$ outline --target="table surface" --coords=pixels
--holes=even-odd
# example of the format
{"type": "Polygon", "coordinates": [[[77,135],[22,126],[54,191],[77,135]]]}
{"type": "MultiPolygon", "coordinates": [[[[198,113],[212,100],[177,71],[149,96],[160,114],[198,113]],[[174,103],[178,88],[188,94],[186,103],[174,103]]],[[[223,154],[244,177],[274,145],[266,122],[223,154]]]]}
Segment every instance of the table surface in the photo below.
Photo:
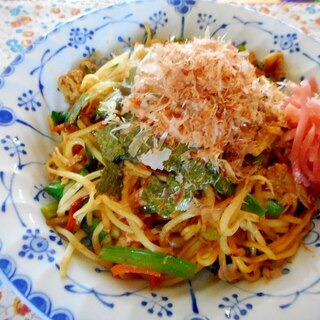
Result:
{"type": "MultiPolygon", "coordinates": [[[[0,0],[0,73],[4,68],[17,54],[21,52],[40,36],[64,21],[75,18],[77,16],[94,9],[112,3],[119,2],[122,0],[88,0],[84,1],[66,0],[29,0],[25,1],[5,0],[0,0]]],[[[280,0],[264,0],[263,2],[258,0],[239,0],[245,6],[249,6],[260,12],[273,16],[299,28],[306,33],[320,41],[320,3],[312,2],[307,2],[289,1],[280,3],[280,0]]],[[[40,318],[31,312],[29,308],[20,301],[0,277],[0,319],[7,320],[11,319],[16,320],[39,320],[40,318]]],[[[217,2],[233,2],[230,0],[221,0],[217,2]]]]}

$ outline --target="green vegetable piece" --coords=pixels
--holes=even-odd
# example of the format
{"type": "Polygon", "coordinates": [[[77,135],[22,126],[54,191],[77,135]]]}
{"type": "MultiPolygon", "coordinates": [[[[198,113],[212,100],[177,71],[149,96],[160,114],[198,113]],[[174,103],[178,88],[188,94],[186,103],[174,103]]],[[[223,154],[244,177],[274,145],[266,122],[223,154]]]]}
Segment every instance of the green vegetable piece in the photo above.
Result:
{"type": "Polygon", "coordinates": [[[212,184],[215,188],[221,195],[228,196],[233,195],[237,187],[227,179],[222,176],[216,169],[209,165],[197,160],[193,159],[189,160],[187,152],[190,151],[186,145],[181,143],[176,148],[172,150],[172,153],[169,159],[164,163],[164,167],[166,171],[171,171],[182,174],[185,183],[192,185],[191,189],[195,191],[202,190],[206,184],[212,184]]]}
{"type": "Polygon", "coordinates": [[[256,214],[260,216],[262,216],[265,214],[266,210],[262,205],[253,195],[249,194],[248,194],[244,200],[244,201],[241,207],[242,210],[256,214]]]}
{"type": "MultiPolygon", "coordinates": [[[[91,225],[86,224],[88,223],[83,223],[81,227],[90,238],[91,238],[94,231],[97,226],[100,222],[101,221],[96,218],[93,218],[92,223],[91,225]]],[[[103,241],[108,235],[109,234],[105,231],[103,230],[99,233],[99,237],[100,241],[103,241]]]]}
{"type": "Polygon", "coordinates": [[[242,52],[247,50],[245,44],[246,43],[241,43],[241,44],[237,46],[239,52],[242,52]]]}
{"type": "Polygon", "coordinates": [[[126,96],[130,94],[131,92],[131,85],[127,84],[120,83],[114,82],[113,84],[113,88],[116,89],[120,90],[122,94],[126,96]]]}
{"type": "Polygon", "coordinates": [[[45,205],[45,206],[41,208],[41,211],[46,220],[51,219],[57,216],[58,202],[56,201],[51,203],[45,205]]]}
{"type": "Polygon", "coordinates": [[[121,101],[122,103],[123,96],[120,90],[115,90],[109,95],[108,96],[105,100],[101,101],[97,110],[97,117],[100,118],[105,118],[109,115],[110,111],[114,109],[114,108],[119,110],[121,106],[121,101]]]}
{"type": "Polygon", "coordinates": [[[57,179],[53,181],[43,189],[47,192],[47,193],[57,200],[60,200],[62,197],[64,189],[64,187],[61,183],[61,180],[59,179],[57,179]]]}
{"type": "Polygon", "coordinates": [[[261,154],[255,158],[252,163],[255,165],[257,165],[259,167],[262,165],[265,158],[263,154],[261,154]]]}
{"type": "Polygon", "coordinates": [[[95,72],[91,69],[93,68],[91,68],[86,64],[84,65],[85,69],[85,73],[88,74],[92,74],[95,72]]]}
{"type": "Polygon", "coordinates": [[[143,191],[142,195],[142,199],[146,202],[146,210],[152,212],[162,216],[167,219],[175,210],[174,196],[171,194],[167,185],[159,180],[156,176],[151,176],[146,186],[143,191]]]}
{"type": "Polygon", "coordinates": [[[213,174],[214,180],[212,184],[219,194],[220,194],[224,196],[230,196],[234,194],[236,190],[236,185],[231,182],[231,181],[224,177],[219,173],[214,172],[213,174]]]}
{"type": "Polygon", "coordinates": [[[137,153],[137,156],[147,153],[148,151],[154,147],[153,140],[151,136],[146,142],[142,144],[137,153]]]}
{"type": "Polygon", "coordinates": [[[99,145],[102,156],[105,161],[112,161],[117,160],[124,156],[126,153],[126,151],[121,142],[111,131],[117,126],[113,125],[108,125],[108,126],[96,132],[96,138],[99,145]]]}
{"type": "Polygon", "coordinates": [[[98,183],[96,187],[99,193],[102,194],[106,194],[110,196],[115,198],[119,198],[120,197],[123,185],[123,174],[119,166],[111,161],[106,161],[105,166],[103,170],[101,175],[101,179],[98,183]]]}
{"type": "Polygon", "coordinates": [[[190,207],[190,203],[194,196],[194,192],[193,191],[189,189],[185,189],[184,192],[182,199],[179,202],[176,206],[176,210],[181,211],[185,211],[189,209],[190,207]]]}
{"type": "Polygon", "coordinates": [[[169,173],[167,177],[167,181],[166,182],[168,186],[170,192],[175,194],[179,192],[180,191],[182,186],[181,182],[178,182],[178,181],[175,174],[171,173],[169,173]]]}
{"type": "Polygon", "coordinates": [[[191,186],[189,187],[196,191],[198,190],[202,190],[204,186],[214,182],[213,179],[212,171],[207,167],[205,163],[192,159],[193,160],[185,161],[183,164],[181,169],[181,173],[186,183],[191,186]]]}
{"type": "Polygon", "coordinates": [[[126,78],[127,83],[132,84],[134,81],[135,76],[137,71],[137,67],[135,66],[136,67],[132,67],[129,71],[129,75],[127,79],[126,78]]]}
{"type": "Polygon", "coordinates": [[[115,246],[105,246],[101,249],[100,256],[102,259],[116,263],[130,265],[152,270],[186,279],[191,279],[194,277],[197,268],[195,264],[186,260],[178,258],[168,255],[164,254],[156,253],[143,249],[125,247],[115,246]]]}
{"type": "Polygon", "coordinates": [[[177,147],[173,149],[171,154],[168,160],[164,162],[164,169],[168,171],[173,171],[178,173],[180,170],[185,160],[186,160],[184,156],[189,150],[187,146],[187,145],[180,143],[177,147]]]}
{"type": "MultiPolygon", "coordinates": [[[[140,131],[140,127],[138,126],[133,127],[131,126],[129,131],[125,131],[127,132],[125,134],[121,134],[119,135],[119,139],[125,150],[128,151],[128,149],[133,140],[140,131]]],[[[127,156],[128,157],[129,157],[128,153],[127,156]]]]}
{"type": "Polygon", "coordinates": [[[82,168],[79,173],[80,175],[85,176],[89,173],[87,169],[86,168],[82,168]]]}
{"type": "Polygon", "coordinates": [[[62,123],[64,123],[68,113],[67,112],[63,112],[53,111],[51,112],[51,116],[54,126],[58,125],[62,123]]]}
{"type": "Polygon", "coordinates": [[[70,124],[74,124],[83,108],[89,103],[91,97],[90,96],[88,93],[83,93],[78,99],[66,116],[65,123],[70,124]]]}
{"type": "Polygon", "coordinates": [[[284,210],[284,206],[280,204],[277,201],[270,199],[268,201],[267,199],[266,208],[267,214],[269,217],[276,218],[280,216],[284,210]]]}

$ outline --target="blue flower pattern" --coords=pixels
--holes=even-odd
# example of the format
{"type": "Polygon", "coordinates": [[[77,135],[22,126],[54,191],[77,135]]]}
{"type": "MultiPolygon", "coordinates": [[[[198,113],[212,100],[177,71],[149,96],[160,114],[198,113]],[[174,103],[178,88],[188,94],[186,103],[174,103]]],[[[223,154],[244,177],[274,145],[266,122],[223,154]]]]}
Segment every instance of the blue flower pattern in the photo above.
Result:
{"type": "MultiPolygon", "coordinates": [[[[218,307],[223,310],[226,318],[229,319],[239,320],[247,315],[250,311],[254,309],[253,301],[262,298],[268,297],[273,298],[277,298],[277,303],[282,300],[286,301],[277,305],[281,309],[285,309],[291,306],[295,303],[304,295],[308,296],[313,295],[320,295],[320,276],[319,278],[299,290],[287,293],[282,293],[276,294],[264,292],[250,292],[249,290],[245,290],[235,285],[233,285],[235,291],[239,293],[233,293],[230,298],[226,296],[222,298],[222,303],[220,303],[218,307]]],[[[286,271],[282,274],[287,274],[290,273],[286,271]]]]}
{"type": "Polygon", "coordinates": [[[299,52],[300,50],[297,34],[298,33],[288,33],[284,35],[282,33],[281,35],[275,34],[273,38],[274,39],[274,43],[275,45],[279,45],[281,50],[284,51],[289,51],[290,53],[299,52]]]}
{"type": "Polygon", "coordinates": [[[88,39],[91,41],[95,31],[89,30],[86,28],[81,29],[77,27],[78,28],[71,28],[68,45],[77,49],[86,43],[88,39]]]}
{"type": "Polygon", "coordinates": [[[18,158],[18,168],[21,169],[23,168],[21,157],[27,154],[27,152],[25,149],[26,146],[17,136],[13,137],[9,136],[11,135],[6,135],[2,140],[1,138],[1,143],[3,147],[4,150],[9,152],[9,155],[11,158],[17,156],[18,158]]]}
{"type": "Polygon", "coordinates": [[[156,12],[151,16],[149,16],[149,19],[152,30],[155,32],[157,31],[159,27],[164,27],[168,22],[168,20],[166,12],[160,10],[156,12]]]}
{"type": "Polygon", "coordinates": [[[27,111],[31,110],[36,112],[37,108],[41,107],[41,103],[40,102],[36,100],[36,97],[37,93],[34,93],[30,88],[28,91],[23,93],[22,95],[18,97],[18,102],[17,104],[18,106],[23,108],[27,111]]]}
{"type": "MultiPolygon", "coordinates": [[[[234,293],[235,294],[232,294],[231,298],[227,297],[223,297],[222,299],[224,303],[219,304],[219,308],[223,309],[225,313],[226,318],[232,318],[235,320],[239,320],[241,316],[243,316],[247,315],[248,311],[253,309],[253,305],[250,303],[245,303],[244,298],[243,300],[239,300],[239,298],[238,294],[234,293]]],[[[264,295],[259,293],[258,296],[262,296],[264,295]]]]}
{"type": "Polygon", "coordinates": [[[151,293],[152,298],[148,300],[146,299],[142,300],[141,303],[142,306],[147,308],[148,313],[151,314],[157,314],[158,317],[162,317],[165,315],[169,317],[173,315],[172,309],[173,305],[166,296],[160,296],[155,293],[151,293]]]}
{"type": "MultiPolygon", "coordinates": [[[[67,276],[69,283],[65,287],[66,290],[71,293],[92,296],[96,298],[98,302],[102,304],[106,307],[112,309],[116,307],[115,302],[113,302],[115,298],[135,297],[140,300],[140,305],[145,308],[148,314],[156,315],[158,318],[169,317],[173,316],[173,304],[167,296],[159,295],[153,292],[146,294],[140,293],[146,288],[144,287],[133,291],[129,291],[118,294],[111,293],[104,291],[98,291],[94,289],[86,287],[86,286],[69,276],[67,276]]],[[[101,270],[97,271],[101,273],[101,270]]]]}
{"type": "Polygon", "coordinates": [[[45,186],[42,185],[44,184],[41,184],[38,186],[35,185],[34,187],[37,191],[34,197],[32,198],[36,201],[39,202],[41,198],[46,199],[47,199],[47,193],[45,191],[45,186]]]}
{"type": "Polygon", "coordinates": [[[96,50],[95,49],[95,48],[89,46],[85,46],[85,50],[82,55],[84,58],[89,57],[91,57],[96,50]]]}
{"type": "MultiPolygon", "coordinates": [[[[44,260],[42,259],[47,258],[48,262],[54,262],[54,256],[56,252],[54,249],[50,249],[49,243],[48,239],[40,235],[40,230],[38,229],[33,230],[28,228],[22,238],[27,243],[23,244],[22,248],[18,253],[20,257],[24,257],[29,259],[33,259],[35,258],[39,260],[44,260]]],[[[62,245],[61,241],[58,237],[54,237],[53,238],[51,234],[51,239],[49,236],[49,240],[53,241],[57,241],[58,244],[62,245]]]]}
{"type": "Polygon", "coordinates": [[[168,0],[168,3],[173,6],[175,7],[176,11],[180,14],[184,15],[191,11],[192,7],[197,3],[197,0],[168,0]]]}
{"type": "Polygon", "coordinates": [[[198,15],[197,24],[199,25],[199,29],[202,30],[206,30],[207,27],[210,26],[216,22],[216,20],[213,16],[212,14],[203,13],[199,13],[198,15]]]}
{"type": "MultiPolygon", "coordinates": [[[[53,50],[49,48],[43,52],[39,67],[34,68],[29,74],[37,80],[38,90],[26,88],[18,97],[17,105],[21,110],[35,112],[41,108],[43,104],[38,95],[42,96],[45,100],[45,87],[42,76],[47,64],[61,54],[68,48],[75,50],[81,50],[83,57],[91,56],[96,50],[89,42],[94,39],[95,33],[112,25],[125,22],[136,25],[140,28],[144,28],[144,22],[135,20],[132,14],[127,14],[121,18],[104,17],[105,22],[93,30],[76,26],[76,23],[70,23],[67,44],[53,50]]],[[[19,257],[23,259],[45,261],[51,263],[55,261],[56,250],[50,247],[54,244],[62,245],[61,239],[52,229],[47,236],[42,236],[39,229],[30,228],[23,220],[15,204],[13,194],[13,185],[15,174],[10,174],[0,171],[0,183],[7,194],[0,207],[3,213],[7,212],[7,202],[10,200],[25,232],[21,239],[23,243],[18,253],[19,257]]],[[[218,307],[226,318],[237,320],[244,318],[254,310],[254,300],[265,297],[276,297],[280,299],[287,299],[284,304],[280,304],[279,308],[284,309],[289,307],[303,295],[319,294],[320,278],[300,290],[279,296],[264,292],[247,292],[233,285],[234,292],[229,296],[224,296],[218,307]]],[[[174,314],[174,305],[168,296],[159,295],[155,293],[144,294],[139,291],[126,292],[119,294],[111,294],[88,288],[81,283],[69,278],[70,284],[65,286],[65,290],[73,294],[84,294],[93,296],[106,307],[113,308],[117,305],[109,300],[130,297],[135,297],[148,314],[158,318],[171,318],[174,314]]],[[[230,26],[237,23],[247,25],[272,35],[274,46],[279,50],[286,51],[290,54],[302,51],[297,33],[276,34],[264,27],[263,21],[245,21],[234,16],[234,22],[220,24],[212,34],[227,30],[230,26]]],[[[15,278],[15,286],[29,301],[33,301],[32,282],[25,276],[20,277],[16,271],[15,261],[1,255],[2,242],[0,238],[0,268],[9,280],[15,278]]],[[[24,157],[28,155],[26,146],[17,136],[6,135],[0,141],[3,150],[9,157],[17,159],[17,167],[20,171],[33,162],[24,162],[24,157]]],[[[65,309],[58,310],[51,308],[51,299],[40,291],[37,295],[38,302],[31,302],[47,316],[53,319],[75,319],[71,312],[65,309]]],[[[23,119],[18,118],[11,106],[6,106],[0,102],[0,126],[11,126],[18,123],[46,136],[23,119]]],[[[44,36],[23,52],[0,74],[0,89],[4,87],[6,79],[12,75],[16,69],[25,59],[25,55],[33,51],[37,45],[45,43],[48,36],[44,36]]],[[[167,0],[168,4],[181,16],[181,35],[183,36],[187,16],[196,6],[198,0],[167,0]]],[[[168,23],[168,16],[166,10],[159,10],[148,16],[149,22],[152,31],[156,33],[168,23]]],[[[209,26],[215,25],[217,18],[214,13],[198,12],[196,16],[196,22],[200,31],[204,30],[209,26]]],[[[188,282],[192,304],[191,315],[184,320],[209,319],[201,314],[198,307],[196,294],[192,287],[192,282],[188,282]]],[[[311,232],[305,240],[305,245],[317,248],[320,247],[320,235],[317,229],[319,216],[314,221],[311,232]]],[[[45,198],[44,185],[34,186],[36,193],[32,200],[39,202],[41,198],[45,198]]],[[[118,42],[127,46],[131,46],[132,38],[117,35],[118,42]]],[[[306,53],[301,54],[308,59],[320,65],[320,55],[312,56],[306,53]]],[[[284,268],[283,273],[290,274],[290,268],[284,268]]],[[[308,8],[305,10],[314,10],[313,6],[308,8]]]]}
{"type": "Polygon", "coordinates": [[[132,45],[131,41],[132,41],[131,37],[128,37],[127,40],[123,38],[123,37],[119,35],[117,38],[118,42],[124,44],[124,47],[130,48],[132,45]]]}
{"type": "Polygon", "coordinates": [[[179,13],[181,16],[181,28],[180,37],[182,38],[184,37],[185,29],[185,17],[191,10],[193,6],[197,4],[197,0],[168,0],[168,4],[174,7],[177,13],[179,13]]]}

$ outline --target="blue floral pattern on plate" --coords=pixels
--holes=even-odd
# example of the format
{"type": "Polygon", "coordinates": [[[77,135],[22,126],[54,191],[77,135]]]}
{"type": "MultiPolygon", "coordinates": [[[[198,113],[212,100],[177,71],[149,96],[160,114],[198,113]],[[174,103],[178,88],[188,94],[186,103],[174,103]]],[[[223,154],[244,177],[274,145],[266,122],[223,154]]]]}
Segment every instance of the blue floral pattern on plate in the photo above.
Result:
{"type": "Polygon", "coordinates": [[[51,319],[103,319],[105,314],[114,319],[133,317],[147,319],[176,319],[193,320],[224,319],[269,319],[263,301],[272,301],[273,314],[280,318],[300,319],[297,309],[302,306],[311,312],[303,315],[305,319],[313,319],[315,314],[320,315],[317,306],[320,300],[320,280],[317,260],[320,256],[319,216],[314,219],[311,232],[305,240],[306,250],[301,249],[293,264],[286,266],[283,270],[283,277],[267,284],[263,282],[256,284],[240,283],[236,285],[212,282],[211,276],[204,272],[196,279],[173,288],[152,291],[140,282],[121,282],[113,280],[107,271],[79,257],[75,257],[66,279],[60,279],[59,264],[64,253],[61,238],[45,225],[39,209],[49,199],[44,190],[47,178],[43,164],[54,143],[54,139],[50,136],[45,120],[52,109],[67,108],[62,96],[58,91],[56,82],[59,75],[69,69],[78,61],[95,53],[103,54],[102,60],[142,39],[145,32],[144,26],[147,22],[155,36],[168,37],[174,35],[178,37],[203,36],[206,29],[213,37],[224,37],[255,51],[260,58],[273,51],[281,50],[285,53],[288,64],[289,77],[297,81],[312,74],[320,75],[320,44],[306,37],[297,30],[282,23],[243,8],[197,0],[144,0],[106,7],[59,26],[51,32],[41,37],[23,52],[19,53],[15,59],[0,75],[0,150],[1,154],[0,181],[0,271],[6,280],[39,315],[51,319]],[[130,305],[128,309],[122,308],[123,304],[130,305]],[[299,276],[300,282],[295,281],[299,276]]]}

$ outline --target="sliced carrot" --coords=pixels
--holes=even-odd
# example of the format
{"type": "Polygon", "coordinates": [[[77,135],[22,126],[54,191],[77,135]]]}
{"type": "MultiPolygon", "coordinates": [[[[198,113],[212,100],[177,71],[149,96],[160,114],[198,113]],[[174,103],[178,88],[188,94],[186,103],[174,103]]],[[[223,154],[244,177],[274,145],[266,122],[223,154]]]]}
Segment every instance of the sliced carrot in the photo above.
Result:
{"type": "Polygon", "coordinates": [[[66,124],[63,123],[59,124],[53,127],[52,130],[54,132],[60,132],[64,130],[65,126],[65,125],[66,124]]]}
{"type": "Polygon", "coordinates": [[[64,130],[69,131],[67,132],[71,133],[77,130],[78,129],[74,126],[75,125],[62,123],[52,127],[52,131],[54,132],[58,132],[58,133],[64,130]]]}
{"type": "Polygon", "coordinates": [[[116,264],[111,268],[111,272],[114,277],[118,277],[121,278],[125,275],[128,274],[133,274],[141,276],[143,279],[146,275],[148,279],[149,280],[150,286],[152,289],[156,287],[158,285],[162,275],[160,272],[155,271],[148,269],[143,268],[129,265],[120,264],[116,264]]]}
{"type": "Polygon", "coordinates": [[[75,218],[73,217],[74,213],[78,210],[83,203],[85,201],[88,199],[89,195],[86,195],[74,201],[71,205],[68,215],[68,220],[66,228],[67,230],[71,231],[74,229],[76,222],[75,218]]]}

